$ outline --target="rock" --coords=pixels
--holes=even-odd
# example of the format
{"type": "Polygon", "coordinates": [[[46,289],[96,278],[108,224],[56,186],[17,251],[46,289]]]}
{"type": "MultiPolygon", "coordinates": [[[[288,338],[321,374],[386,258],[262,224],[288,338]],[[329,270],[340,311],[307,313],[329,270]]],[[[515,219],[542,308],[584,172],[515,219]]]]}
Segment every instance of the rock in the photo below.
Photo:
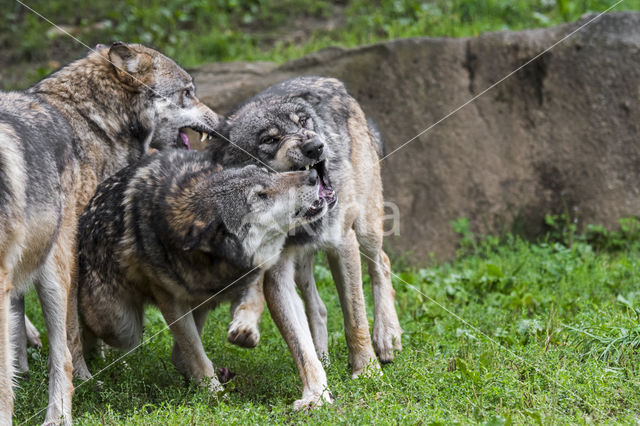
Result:
{"type": "Polygon", "coordinates": [[[192,70],[201,98],[215,110],[223,113],[232,105],[274,83],[301,74],[333,76],[341,79],[369,116],[376,120],[386,140],[388,157],[382,161],[385,199],[398,207],[401,216],[399,234],[386,237],[391,253],[405,254],[415,261],[427,261],[432,252],[438,260],[452,256],[459,240],[449,223],[459,217],[469,218],[472,231],[482,234],[519,230],[532,237],[544,229],[544,215],[567,212],[582,225],[591,223],[614,227],[619,218],[640,213],[640,103],[640,13],[612,13],[601,17],[503,81],[504,77],[596,16],[588,15],[577,22],[546,29],[490,33],[468,39],[426,38],[405,39],[352,49],[329,48],[278,67],[270,63],[237,63],[213,64],[192,70]]]}

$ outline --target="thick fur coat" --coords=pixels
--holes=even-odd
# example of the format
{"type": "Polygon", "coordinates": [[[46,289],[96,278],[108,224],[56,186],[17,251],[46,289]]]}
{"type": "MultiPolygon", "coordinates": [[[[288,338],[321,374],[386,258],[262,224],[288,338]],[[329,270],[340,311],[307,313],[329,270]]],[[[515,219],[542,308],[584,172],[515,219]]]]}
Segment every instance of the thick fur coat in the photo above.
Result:
{"type": "Polygon", "coordinates": [[[101,184],[80,220],[79,235],[79,304],[87,344],[98,338],[112,346],[129,350],[140,342],[143,330],[144,304],[151,303],[158,306],[174,336],[173,361],[180,372],[199,381],[206,377],[211,390],[222,390],[212,364],[204,351],[200,337],[207,312],[220,301],[241,299],[253,290],[250,286],[264,270],[276,263],[290,230],[320,219],[326,210],[319,194],[319,180],[315,170],[274,174],[256,166],[224,170],[212,163],[206,153],[175,151],[154,154],[141,163],[124,169],[101,184]]]}
{"type": "Polygon", "coordinates": [[[195,98],[191,77],[172,60],[145,46],[115,43],[110,47],[100,47],[85,57],[61,69],[22,93],[0,93],[0,287],[0,424],[11,423],[13,403],[12,383],[15,345],[10,342],[10,330],[15,327],[18,336],[24,336],[24,318],[10,315],[10,297],[18,298],[35,281],[47,326],[50,349],[49,404],[46,416],[46,423],[71,422],[72,374],[72,358],[66,343],[68,322],[71,348],[79,347],[75,301],[68,299],[74,282],[77,220],[99,182],[128,164],[139,159],[152,147],[159,149],[180,143],[184,146],[183,130],[186,126],[210,133],[218,122],[218,116],[195,98]],[[68,301],[71,307],[67,321],[68,301]]]}
{"type": "MultiPolygon", "coordinates": [[[[326,309],[318,294],[313,277],[313,258],[318,248],[326,251],[342,306],[350,363],[354,377],[361,374],[369,367],[376,371],[379,367],[374,350],[383,362],[392,361],[395,351],[401,349],[401,331],[396,312],[388,258],[382,249],[383,237],[383,200],[379,161],[383,148],[380,133],[367,120],[357,101],[349,95],[342,83],[336,79],[319,77],[299,77],[276,84],[243,103],[227,115],[220,140],[211,147],[212,156],[223,164],[262,164],[276,172],[314,168],[320,176],[322,193],[330,200],[328,213],[322,219],[291,234],[279,262],[265,273],[264,292],[270,311],[288,344],[299,369],[303,383],[303,397],[294,404],[297,409],[331,399],[327,389],[326,377],[320,359],[328,356],[328,343],[326,309]],[[366,259],[373,287],[374,310],[373,347],[366,315],[361,273],[360,250],[366,259]],[[296,284],[305,302],[304,308],[295,290],[296,284]],[[297,320],[306,313],[309,323],[297,320]]],[[[235,317],[229,331],[229,339],[242,344],[256,340],[257,332],[254,315],[245,319],[235,317]]],[[[257,299],[247,305],[258,306],[262,303],[257,299]]],[[[260,293],[256,291],[248,294],[258,297],[260,293]]]]}

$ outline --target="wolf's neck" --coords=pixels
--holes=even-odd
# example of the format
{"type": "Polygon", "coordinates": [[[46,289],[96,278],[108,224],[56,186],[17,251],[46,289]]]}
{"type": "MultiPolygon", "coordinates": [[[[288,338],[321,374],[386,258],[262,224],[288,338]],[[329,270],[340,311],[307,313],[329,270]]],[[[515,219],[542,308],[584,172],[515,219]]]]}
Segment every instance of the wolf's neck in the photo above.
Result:
{"type": "Polygon", "coordinates": [[[249,231],[242,241],[245,253],[249,254],[253,261],[254,266],[266,267],[267,268],[274,264],[285,243],[285,235],[278,229],[272,229],[266,230],[255,227],[251,227],[249,231]]]}
{"type": "Polygon", "coordinates": [[[135,100],[137,96],[133,96],[114,81],[108,78],[98,81],[97,75],[104,77],[104,73],[90,72],[92,67],[102,66],[87,60],[85,64],[74,63],[40,82],[27,91],[38,96],[58,110],[72,128],[79,148],[76,152],[81,165],[92,169],[99,181],[103,180],[117,171],[142,157],[148,148],[146,141],[150,132],[140,121],[135,100]]]}

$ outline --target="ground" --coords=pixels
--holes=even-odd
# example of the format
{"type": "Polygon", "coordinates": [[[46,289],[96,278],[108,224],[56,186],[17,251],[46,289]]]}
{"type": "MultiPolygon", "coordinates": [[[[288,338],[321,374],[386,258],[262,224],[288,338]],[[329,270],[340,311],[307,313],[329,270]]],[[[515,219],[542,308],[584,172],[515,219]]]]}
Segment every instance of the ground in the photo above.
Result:
{"type": "MultiPolygon", "coordinates": [[[[157,309],[147,310],[146,344],[119,363],[122,352],[109,352],[105,361],[93,359],[89,365],[97,380],[78,386],[74,400],[74,420],[79,424],[153,424],[252,423],[289,424],[293,422],[326,423],[489,423],[572,423],[637,422],[640,403],[640,372],[638,368],[640,339],[640,221],[626,218],[620,231],[608,232],[599,227],[590,227],[586,235],[577,235],[570,222],[548,217],[553,233],[535,243],[512,236],[478,239],[466,229],[463,219],[455,224],[463,236],[459,258],[451,262],[418,269],[404,266],[400,258],[394,262],[396,301],[402,327],[404,350],[385,368],[383,377],[351,379],[347,365],[347,354],[338,299],[329,273],[321,258],[314,271],[329,312],[331,365],[327,369],[329,384],[337,402],[310,412],[293,412],[291,403],[300,396],[301,384],[293,360],[267,312],[261,322],[262,340],[254,350],[236,348],[225,341],[230,315],[225,304],[209,317],[204,333],[204,346],[216,366],[225,366],[236,373],[225,399],[218,401],[204,389],[184,380],[171,364],[171,337],[157,309]]],[[[47,350],[30,349],[32,371],[29,378],[18,381],[15,421],[41,422],[44,413],[31,417],[47,404],[46,371],[47,350]]],[[[34,294],[28,297],[28,310],[42,331],[43,324],[34,294]]],[[[370,297],[368,280],[364,288],[370,297]]]]}

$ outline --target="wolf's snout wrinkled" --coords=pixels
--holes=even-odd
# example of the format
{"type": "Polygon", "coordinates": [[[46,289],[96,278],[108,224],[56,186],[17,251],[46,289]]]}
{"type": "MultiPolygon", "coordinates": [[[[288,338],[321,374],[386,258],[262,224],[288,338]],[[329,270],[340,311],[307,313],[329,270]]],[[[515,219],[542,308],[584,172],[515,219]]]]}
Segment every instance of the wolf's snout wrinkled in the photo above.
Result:
{"type": "Polygon", "coordinates": [[[308,157],[312,159],[318,160],[322,154],[324,149],[324,143],[317,139],[318,138],[314,138],[309,141],[304,143],[302,150],[304,154],[308,157]]]}
{"type": "Polygon", "coordinates": [[[206,124],[211,127],[207,131],[207,133],[212,133],[216,131],[216,127],[220,125],[222,118],[205,104],[201,102],[200,103],[204,120],[206,124]]]}

